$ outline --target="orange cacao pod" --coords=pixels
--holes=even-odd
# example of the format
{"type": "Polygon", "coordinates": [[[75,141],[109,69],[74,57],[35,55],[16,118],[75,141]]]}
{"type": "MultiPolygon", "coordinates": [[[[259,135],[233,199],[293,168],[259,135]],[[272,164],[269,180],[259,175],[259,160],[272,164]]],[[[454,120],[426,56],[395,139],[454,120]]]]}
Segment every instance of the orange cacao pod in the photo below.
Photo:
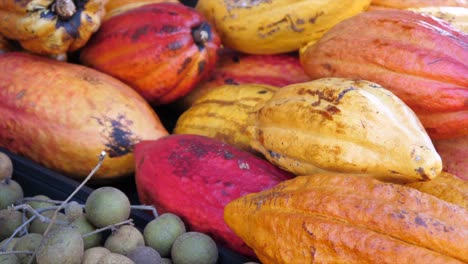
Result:
{"type": "Polygon", "coordinates": [[[81,52],[80,59],[83,64],[90,66],[117,78],[131,86],[152,104],[167,104],[185,95],[212,70],[217,59],[217,51],[220,45],[219,38],[210,25],[196,10],[178,3],[154,3],[135,8],[105,21],[99,30],[81,52]]]}
{"type": "Polygon", "coordinates": [[[284,181],[267,190],[241,197],[229,203],[225,208],[224,218],[227,224],[253,249],[263,264],[302,263],[420,263],[459,264],[468,262],[468,211],[464,208],[406,186],[381,182],[377,180],[357,175],[321,173],[299,177],[284,181]]]}
{"type": "Polygon", "coordinates": [[[312,78],[337,77],[364,79],[377,83],[390,90],[403,100],[418,116],[432,139],[452,138],[468,134],[468,35],[435,18],[410,11],[388,10],[364,12],[338,24],[316,43],[304,47],[301,51],[301,61],[307,74],[312,78]]]}
{"type": "Polygon", "coordinates": [[[134,170],[133,146],[143,139],[155,139],[168,134],[156,114],[146,101],[132,89],[116,79],[84,66],[62,62],[43,57],[17,52],[8,52],[0,56],[0,146],[28,158],[54,170],[76,178],[85,178],[98,162],[97,156],[105,149],[107,157],[92,179],[103,180],[130,175],[134,170]]]}

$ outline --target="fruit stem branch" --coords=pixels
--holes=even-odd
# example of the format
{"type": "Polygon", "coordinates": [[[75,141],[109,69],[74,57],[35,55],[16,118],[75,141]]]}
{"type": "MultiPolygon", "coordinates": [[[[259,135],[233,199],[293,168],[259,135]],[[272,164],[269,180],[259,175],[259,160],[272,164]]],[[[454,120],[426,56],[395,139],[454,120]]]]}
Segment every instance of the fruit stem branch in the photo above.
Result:
{"type": "Polygon", "coordinates": [[[22,204],[12,207],[13,210],[21,210],[28,211],[35,215],[36,217],[40,219],[41,222],[45,222],[46,220],[46,218],[33,208],[30,205],[26,204],[22,204]]]}
{"type": "Polygon", "coordinates": [[[44,232],[44,236],[48,233],[52,225],[56,218],[59,211],[62,210],[69,201],[91,178],[95,173],[101,166],[107,154],[105,151],[102,151],[98,157],[99,161],[98,163],[89,174],[73,192],[68,196],[66,200],[63,201],[60,205],[54,212],[51,223],[50,223],[44,232]]]}
{"type": "Polygon", "coordinates": [[[147,210],[152,211],[153,214],[156,219],[158,217],[158,213],[155,207],[154,206],[146,205],[131,205],[131,209],[143,210],[147,210]]]}
{"type": "Polygon", "coordinates": [[[31,197],[26,197],[22,199],[22,202],[33,201],[48,203],[55,204],[59,204],[63,202],[58,200],[43,199],[31,197]]]}
{"type": "Polygon", "coordinates": [[[1,252],[0,250],[0,255],[16,254],[32,254],[35,252],[31,251],[9,251],[1,252]]]}
{"type": "MultiPolygon", "coordinates": [[[[104,160],[107,155],[106,151],[101,151],[100,155],[98,157],[98,163],[89,174],[82,182],[67,198],[67,199],[62,202],[59,207],[55,210],[50,222],[43,234],[43,240],[45,236],[46,236],[56,219],[59,211],[64,208],[64,207],[75,194],[90,180],[97,170],[101,167],[104,160]]],[[[28,264],[32,264],[34,261],[36,253],[38,248],[36,248],[36,249],[29,260],[28,264]]]]}
{"type": "Polygon", "coordinates": [[[38,214],[36,215],[34,215],[17,228],[4,244],[2,248],[0,248],[0,251],[4,251],[6,248],[6,247],[17,234],[19,232],[28,225],[39,216],[42,217],[44,216],[38,214]]]}
{"type": "Polygon", "coordinates": [[[133,219],[127,219],[127,220],[111,225],[98,229],[97,229],[93,231],[82,235],[82,239],[83,238],[102,232],[111,229],[116,229],[118,226],[128,224],[133,224],[133,219]]]}

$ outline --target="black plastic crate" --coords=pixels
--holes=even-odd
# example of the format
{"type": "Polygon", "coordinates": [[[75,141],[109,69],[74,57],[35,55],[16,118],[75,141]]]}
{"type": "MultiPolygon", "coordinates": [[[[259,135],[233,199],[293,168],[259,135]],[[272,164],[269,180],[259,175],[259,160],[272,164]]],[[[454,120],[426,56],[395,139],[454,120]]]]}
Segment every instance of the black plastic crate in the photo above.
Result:
{"type": "MultiPolygon", "coordinates": [[[[4,152],[12,159],[14,170],[13,180],[17,181],[22,186],[25,196],[29,197],[40,194],[46,195],[52,199],[59,200],[65,200],[81,183],[44,167],[24,157],[12,153],[6,149],[0,147],[0,152],[4,152]]],[[[241,264],[252,260],[235,252],[218,245],[219,253],[218,264],[241,264]]],[[[127,179],[113,184],[106,184],[106,186],[113,186],[118,188],[127,194],[132,205],[139,204],[138,197],[132,176],[127,179]]],[[[147,212],[139,210],[132,210],[131,217],[135,226],[142,230],[145,225],[154,218],[147,212]]],[[[87,198],[94,188],[91,186],[86,185],[71,199],[80,203],[85,203],[87,198]]]]}

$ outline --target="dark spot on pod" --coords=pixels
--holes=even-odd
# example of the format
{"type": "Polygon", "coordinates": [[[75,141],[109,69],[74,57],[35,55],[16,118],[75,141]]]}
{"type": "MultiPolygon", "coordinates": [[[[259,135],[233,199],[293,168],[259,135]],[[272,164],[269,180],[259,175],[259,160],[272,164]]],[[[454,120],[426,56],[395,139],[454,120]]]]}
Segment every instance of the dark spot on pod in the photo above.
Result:
{"type": "Polygon", "coordinates": [[[355,88],[354,87],[350,87],[346,89],[344,89],[344,90],[340,92],[335,100],[336,104],[337,103],[343,98],[345,94],[351,91],[355,90],[355,88]]]}
{"type": "Polygon", "coordinates": [[[201,158],[207,155],[209,151],[206,148],[206,146],[201,146],[197,144],[191,144],[187,146],[186,151],[194,155],[195,157],[200,158],[201,158]]]}
{"type": "Polygon", "coordinates": [[[430,180],[430,177],[427,175],[422,167],[420,167],[415,170],[421,177],[421,180],[424,181],[430,180]]]}
{"type": "Polygon", "coordinates": [[[206,65],[206,61],[204,60],[200,61],[199,60],[198,67],[198,74],[201,75],[204,71],[206,65]]]}
{"type": "Polygon", "coordinates": [[[308,22],[312,24],[314,24],[318,18],[319,17],[323,15],[325,13],[322,11],[318,13],[314,16],[310,18],[309,18],[308,22]]]}
{"type": "Polygon", "coordinates": [[[182,48],[183,44],[178,41],[174,41],[176,42],[172,42],[167,45],[168,48],[173,51],[182,48]]]}
{"type": "Polygon", "coordinates": [[[277,158],[275,159],[281,158],[281,154],[278,153],[271,150],[268,150],[269,155],[273,158],[277,158]]]}
{"type": "Polygon", "coordinates": [[[131,37],[132,42],[137,42],[140,38],[142,36],[146,35],[148,32],[150,26],[148,25],[144,25],[144,26],[137,28],[131,36],[131,37]]]}
{"type": "Polygon", "coordinates": [[[239,83],[235,81],[235,80],[231,78],[228,78],[224,80],[224,82],[225,84],[238,85],[239,83]]]}
{"type": "Polygon", "coordinates": [[[162,33],[174,33],[180,30],[179,29],[179,28],[175,26],[169,25],[163,25],[160,31],[162,33]]]}
{"type": "Polygon", "coordinates": [[[261,94],[265,94],[268,92],[264,90],[260,90],[262,91],[259,91],[256,93],[261,94]]]}
{"type": "Polygon", "coordinates": [[[326,108],[326,111],[332,115],[341,112],[337,107],[332,105],[328,105],[326,108]]]}
{"type": "Polygon", "coordinates": [[[134,146],[139,140],[133,133],[130,128],[133,123],[132,121],[127,119],[122,113],[115,118],[104,117],[102,118],[95,118],[100,125],[104,127],[103,131],[103,135],[106,140],[105,144],[106,148],[105,151],[109,153],[109,157],[119,157],[127,154],[133,151],[134,146]]]}
{"type": "Polygon", "coordinates": [[[177,74],[181,74],[190,64],[192,62],[192,58],[191,57],[187,57],[183,62],[180,68],[178,69],[177,74]]]}
{"type": "Polygon", "coordinates": [[[427,227],[426,222],[421,217],[417,216],[415,219],[415,223],[418,225],[422,226],[427,227]]]}
{"type": "Polygon", "coordinates": [[[225,150],[223,153],[223,157],[227,160],[233,159],[234,158],[234,154],[230,152],[225,150]]]}

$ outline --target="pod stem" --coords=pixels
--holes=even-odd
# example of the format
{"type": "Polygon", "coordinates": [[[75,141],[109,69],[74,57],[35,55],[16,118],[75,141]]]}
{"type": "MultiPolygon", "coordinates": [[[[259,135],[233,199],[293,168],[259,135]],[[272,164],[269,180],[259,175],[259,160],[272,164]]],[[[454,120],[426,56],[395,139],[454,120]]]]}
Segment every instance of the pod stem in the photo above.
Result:
{"type": "Polygon", "coordinates": [[[76,12],[76,6],[73,0],[55,0],[51,7],[51,10],[56,13],[59,17],[61,19],[66,20],[72,17],[76,12]]]}

